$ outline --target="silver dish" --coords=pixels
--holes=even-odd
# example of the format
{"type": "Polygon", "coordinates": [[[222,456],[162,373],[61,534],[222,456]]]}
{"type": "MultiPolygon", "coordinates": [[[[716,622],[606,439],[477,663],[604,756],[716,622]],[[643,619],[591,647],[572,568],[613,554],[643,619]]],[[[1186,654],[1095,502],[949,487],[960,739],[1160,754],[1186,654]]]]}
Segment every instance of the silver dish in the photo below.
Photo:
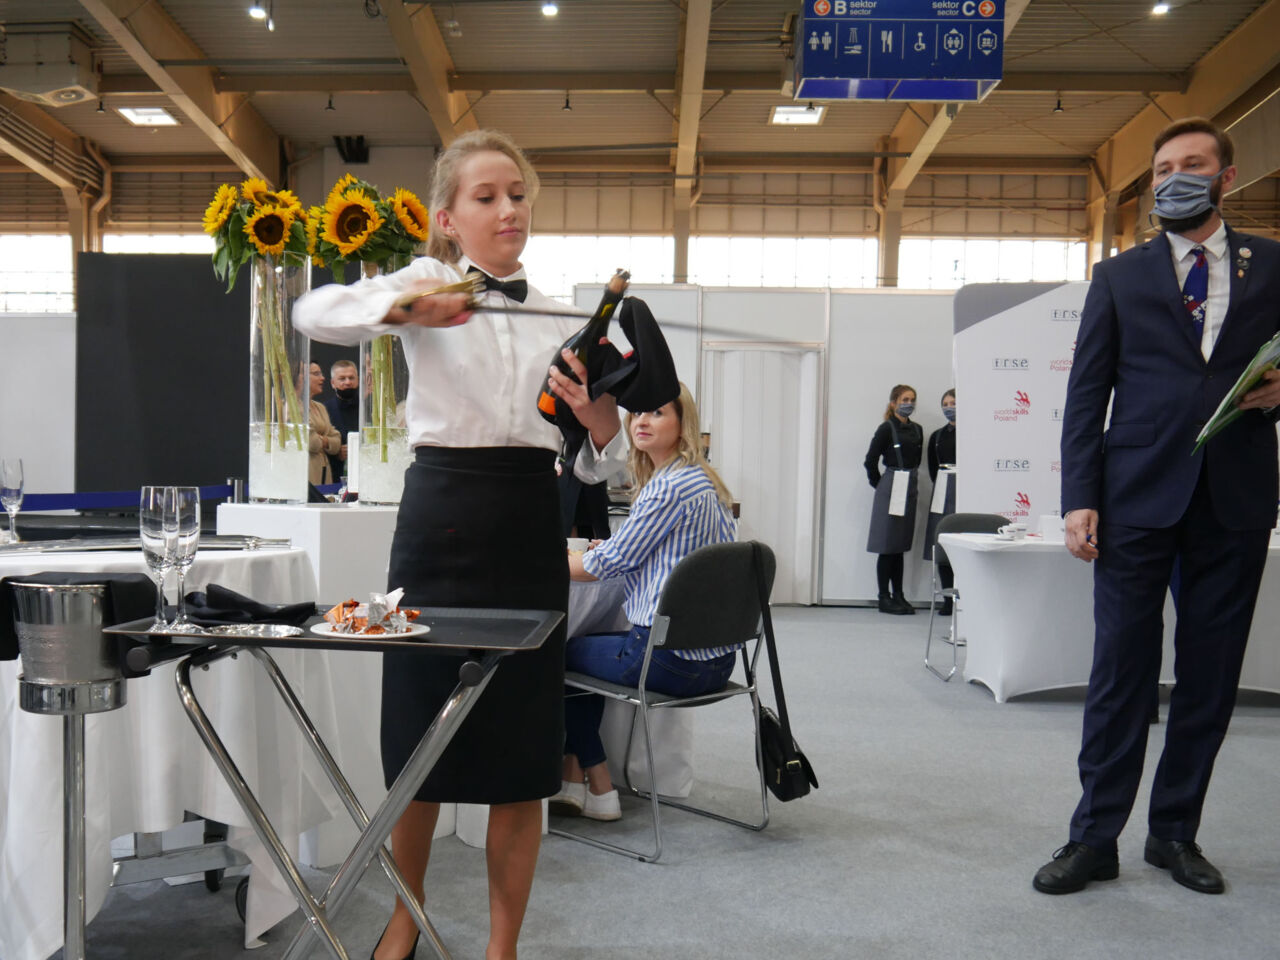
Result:
{"type": "Polygon", "coordinates": [[[229,624],[208,628],[204,632],[209,635],[218,636],[264,638],[284,638],[298,636],[304,632],[301,628],[289,625],[266,623],[249,623],[247,624],[229,624]]]}

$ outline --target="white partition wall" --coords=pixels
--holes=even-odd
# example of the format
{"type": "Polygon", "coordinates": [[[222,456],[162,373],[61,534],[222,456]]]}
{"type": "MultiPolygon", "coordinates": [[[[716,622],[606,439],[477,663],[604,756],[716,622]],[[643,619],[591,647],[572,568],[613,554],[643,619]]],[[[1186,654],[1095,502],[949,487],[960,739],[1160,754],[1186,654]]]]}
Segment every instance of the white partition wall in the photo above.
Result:
{"type": "MultiPolygon", "coordinates": [[[[952,293],[869,290],[832,293],[827,387],[828,398],[822,558],[821,602],[833,604],[868,602],[876,599],[875,555],[865,552],[873,492],[862,466],[872,434],[881,421],[892,385],[907,382],[919,392],[916,419],[922,426],[926,437],[945,423],[939,406],[942,393],[952,385],[952,293]]],[[[930,568],[921,553],[931,491],[926,465],[921,463],[916,535],[912,551],[906,558],[904,588],[910,600],[928,600],[930,568]]],[[[967,403],[962,392],[958,397],[959,422],[964,420],[967,403]]],[[[958,486],[965,487],[962,465],[958,486]]]]}
{"type": "Polygon", "coordinates": [[[5,374],[0,379],[0,456],[24,460],[25,490],[30,493],[65,493],[75,489],[76,317],[70,314],[0,314],[0,352],[5,358],[5,374]]]}

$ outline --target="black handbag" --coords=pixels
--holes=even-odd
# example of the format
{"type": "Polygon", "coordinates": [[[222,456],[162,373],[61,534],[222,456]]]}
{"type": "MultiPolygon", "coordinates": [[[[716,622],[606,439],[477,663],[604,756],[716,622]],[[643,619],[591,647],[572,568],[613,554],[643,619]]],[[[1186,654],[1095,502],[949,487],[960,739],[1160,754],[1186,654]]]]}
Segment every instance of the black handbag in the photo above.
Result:
{"type": "Polygon", "coordinates": [[[792,734],[782,686],[766,586],[758,544],[753,544],[754,562],[763,624],[778,712],[763,706],[760,710],[760,725],[761,751],[766,785],[778,800],[785,802],[807,795],[811,788],[818,788],[819,784],[810,763],[796,742],[792,734]]]}

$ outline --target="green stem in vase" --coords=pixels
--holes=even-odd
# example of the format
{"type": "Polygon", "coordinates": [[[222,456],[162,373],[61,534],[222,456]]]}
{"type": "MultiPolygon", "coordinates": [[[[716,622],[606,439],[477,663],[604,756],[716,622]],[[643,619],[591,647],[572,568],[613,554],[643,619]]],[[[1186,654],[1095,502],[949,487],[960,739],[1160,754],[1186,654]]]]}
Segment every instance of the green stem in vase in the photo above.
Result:
{"type": "MultiPolygon", "coordinates": [[[[259,334],[262,344],[263,403],[265,452],[272,452],[273,412],[272,365],[271,361],[270,330],[266,315],[266,276],[259,272],[257,285],[258,301],[258,322],[259,334]]],[[[256,260],[252,266],[256,274],[263,268],[256,260]]]]}

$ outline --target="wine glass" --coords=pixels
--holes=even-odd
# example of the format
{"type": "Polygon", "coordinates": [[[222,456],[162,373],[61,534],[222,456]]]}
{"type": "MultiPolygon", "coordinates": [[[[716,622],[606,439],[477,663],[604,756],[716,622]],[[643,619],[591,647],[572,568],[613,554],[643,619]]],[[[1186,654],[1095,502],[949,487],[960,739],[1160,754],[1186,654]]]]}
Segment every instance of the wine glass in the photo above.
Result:
{"type": "Polygon", "coordinates": [[[23,463],[21,459],[2,459],[0,463],[0,503],[8,514],[9,522],[9,542],[19,542],[19,537],[16,531],[16,517],[23,499],[24,478],[23,471],[23,463]]]}
{"type": "Polygon", "coordinates": [[[187,618],[185,592],[185,575],[193,563],[197,552],[200,534],[200,500],[198,487],[190,486],[173,487],[177,530],[175,564],[178,574],[178,617],[169,627],[176,631],[186,633],[201,633],[203,629],[187,618]]]}
{"type": "Polygon", "coordinates": [[[146,632],[155,633],[168,633],[170,628],[165,619],[165,608],[164,581],[167,573],[175,564],[178,536],[178,528],[174,488],[161,486],[145,486],[141,488],[139,512],[139,530],[145,559],[156,582],[157,602],[155,620],[146,632]]]}

